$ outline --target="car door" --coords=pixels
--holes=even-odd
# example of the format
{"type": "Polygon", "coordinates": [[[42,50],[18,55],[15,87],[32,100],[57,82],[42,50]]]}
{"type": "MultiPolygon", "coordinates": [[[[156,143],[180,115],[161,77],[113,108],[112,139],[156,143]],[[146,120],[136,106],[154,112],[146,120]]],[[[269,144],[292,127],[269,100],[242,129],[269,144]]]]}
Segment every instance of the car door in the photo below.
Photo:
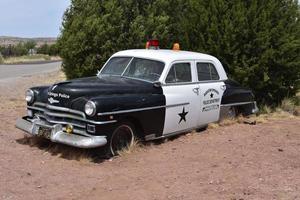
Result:
{"type": "Polygon", "coordinates": [[[202,126],[212,122],[215,122],[219,120],[220,106],[223,94],[225,89],[226,89],[225,84],[220,78],[219,74],[213,62],[196,61],[195,63],[196,67],[199,84],[200,92],[200,109],[198,121],[198,126],[202,126]]]}
{"type": "Polygon", "coordinates": [[[196,127],[198,122],[197,120],[199,116],[200,102],[197,95],[198,91],[198,83],[194,81],[196,78],[195,61],[179,61],[171,64],[171,66],[165,80],[165,84],[162,86],[163,90],[166,100],[166,110],[164,128],[163,135],[171,134],[192,128],[196,127]]]}

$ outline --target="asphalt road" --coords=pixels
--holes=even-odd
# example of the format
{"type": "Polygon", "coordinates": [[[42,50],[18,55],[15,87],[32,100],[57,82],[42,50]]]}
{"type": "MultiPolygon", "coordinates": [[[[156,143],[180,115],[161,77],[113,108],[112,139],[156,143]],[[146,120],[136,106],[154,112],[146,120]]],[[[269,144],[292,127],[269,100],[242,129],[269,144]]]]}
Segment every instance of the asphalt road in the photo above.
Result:
{"type": "Polygon", "coordinates": [[[1,80],[26,76],[37,74],[39,74],[56,71],[60,69],[61,65],[61,62],[51,62],[53,63],[39,64],[31,64],[11,65],[0,65],[0,80],[1,80]]]}

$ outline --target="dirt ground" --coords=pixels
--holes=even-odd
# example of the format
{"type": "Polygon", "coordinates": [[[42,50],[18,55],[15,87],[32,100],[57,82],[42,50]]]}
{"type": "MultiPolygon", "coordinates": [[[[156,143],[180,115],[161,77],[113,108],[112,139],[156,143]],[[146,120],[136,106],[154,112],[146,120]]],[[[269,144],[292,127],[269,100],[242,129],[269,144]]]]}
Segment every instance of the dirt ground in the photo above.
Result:
{"type": "Polygon", "coordinates": [[[300,119],[295,117],[273,120],[257,125],[237,124],[211,129],[198,133],[192,133],[178,137],[160,144],[149,144],[132,153],[109,160],[94,160],[89,153],[61,145],[40,142],[36,145],[24,138],[22,132],[14,127],[16,119],[25,114],[24,90],[28,87],[58,80],[63,78],[60,73],[51,73],[51,74],[0,81],[0,187],[0,199],[99,199],[174,200],[224,199],[235,200],[262,199],[300,199],[300,119]]]}

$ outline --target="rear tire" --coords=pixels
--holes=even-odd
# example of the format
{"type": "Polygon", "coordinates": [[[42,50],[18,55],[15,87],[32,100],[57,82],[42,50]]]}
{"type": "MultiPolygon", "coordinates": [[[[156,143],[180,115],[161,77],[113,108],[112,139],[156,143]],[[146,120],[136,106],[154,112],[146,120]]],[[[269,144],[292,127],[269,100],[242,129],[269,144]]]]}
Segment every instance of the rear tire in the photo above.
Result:
{"type": "Polygon", "coordinates": [[[237,112],[238,114],[237,109],[238,108],[231,106],[228,111],[227,114],[227,118],[232,119],[236,118],[237,116],[237,112]]]}

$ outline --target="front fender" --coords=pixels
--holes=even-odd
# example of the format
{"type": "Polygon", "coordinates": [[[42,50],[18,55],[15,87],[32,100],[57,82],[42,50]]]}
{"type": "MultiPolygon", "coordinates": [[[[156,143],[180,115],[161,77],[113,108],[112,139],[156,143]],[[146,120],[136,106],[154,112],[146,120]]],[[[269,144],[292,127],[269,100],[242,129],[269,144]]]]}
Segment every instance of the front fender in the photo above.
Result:
{"type": "MultiPolygon", "coordinates": [[[[97,111],[96,115],[92,117],[93,120],[100,121],[115,120],[119,122],[126,120],[132,121],[142,132],[140,136],[144,137],[146,135],[154,134],[158,136],[162,134],[164,124],[165,114],[165,96],[162,94],[126,94],[122,95],[106,95],[92,98],[88,99],[94,101],[97,107],[97,111]]],[[[97,129],[99,134],[104,130],[102,125],[102,128],[97,129]]],[[[107,127],[108,129],[114,128],[111,126],[107,127]]]]}
{"type": "Polygon", "coordinates": [[[90,100],[94,101],[96,103],[97,107],[97,113],[101,113],[112,112],[128,110],[143,108],[159,106],[165,105],[165,99],[164,95],[160,94],[127,94],[123,95],[114,95],[104,96],[92,98],[90,100]]]}

